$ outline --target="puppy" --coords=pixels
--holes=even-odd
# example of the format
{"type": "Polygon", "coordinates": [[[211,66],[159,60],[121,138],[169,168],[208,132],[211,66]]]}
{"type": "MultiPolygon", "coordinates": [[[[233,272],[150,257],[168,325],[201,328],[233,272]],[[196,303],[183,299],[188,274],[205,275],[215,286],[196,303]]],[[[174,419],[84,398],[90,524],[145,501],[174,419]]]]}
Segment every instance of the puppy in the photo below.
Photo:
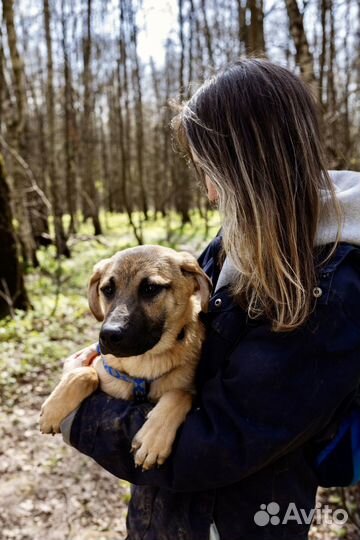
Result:
{"type": "Polygon", "coordinates": [[[98,321],[102,321],[99,339],[101,355],[88,367],[72,365],[67,367],[59,384],[41,407],[40,428],[43,433],[57,433],[64,418],[79,406],[82,401],[98,387],[111,396],[128,400],[144,397],[156,404],[142,427],[132,441],[135,463],[145,469],[149,469],[164,462],[170,453],[177,429],[183,422],[192,405],[194,391],[194,376],[204,336],[204,328],[199,318],[200,311],[206,311],[211,289],[211,281],[190,254],[158,246],[140,246],[122,251],[96,265],[89,284],[88,295],[90,309],[98,321]]]}

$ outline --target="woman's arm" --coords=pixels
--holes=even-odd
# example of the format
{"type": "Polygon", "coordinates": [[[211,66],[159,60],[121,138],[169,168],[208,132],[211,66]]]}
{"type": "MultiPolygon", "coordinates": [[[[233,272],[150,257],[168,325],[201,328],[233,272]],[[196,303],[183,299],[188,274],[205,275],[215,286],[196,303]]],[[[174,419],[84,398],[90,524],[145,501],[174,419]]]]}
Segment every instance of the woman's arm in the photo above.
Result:
{"type": "Polygon", "coordinates": [[[178,491],[192,491],[213,488],[236,482],[249,475],[304,443],[325,426],[343,400],[353,391],[360,377],[359,353],[360,349],[359,314],[345,315],[339,300],[320,307],[312,317],[311,322],[298,331],[278,334],[271,332],[267,323],[251,327],[228,359],[225,369],[207,382],[201,390],[199,407],[191,411],[179,432],[172,454],[165,464],[156,470],[144,472],[135,468],[130,450],[132,438],[144,422],[149,405],[136,405],[98,393],[86,400],[74,419],[71,432],[71,444],[94,459],[111,473],[135,484],[157,485],[178,491]]]}

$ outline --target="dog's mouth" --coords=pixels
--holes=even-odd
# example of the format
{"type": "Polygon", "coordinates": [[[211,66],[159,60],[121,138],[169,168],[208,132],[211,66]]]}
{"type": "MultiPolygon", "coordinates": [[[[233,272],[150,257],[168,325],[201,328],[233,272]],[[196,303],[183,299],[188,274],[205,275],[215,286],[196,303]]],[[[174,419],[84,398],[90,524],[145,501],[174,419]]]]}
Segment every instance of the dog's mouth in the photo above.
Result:
{"type": "Polygon", "coordinates": [[[110,354],[118,358],[123,358],[142,355],[154,348],[156,344],[160,341],[160,336],[151,340],[150,339],[148,343],[141,346],[135,344],[132,346],[130,345],[126,346],[110,345],[104,344],[101,338],[99,339],[100,349],[101,353],[105,355],[110,354]]]}
{"type": "Polygon", "coordinates": [[[119,358],[123,358],[142,355],[154,348],[161,339],[163,332],[163,322],[150,329],[139,331],[130,326],[126,328],[111,324],[104,324],[100,332],[99,339],[100,350],[103,355],[110,354],[119,358]]]}

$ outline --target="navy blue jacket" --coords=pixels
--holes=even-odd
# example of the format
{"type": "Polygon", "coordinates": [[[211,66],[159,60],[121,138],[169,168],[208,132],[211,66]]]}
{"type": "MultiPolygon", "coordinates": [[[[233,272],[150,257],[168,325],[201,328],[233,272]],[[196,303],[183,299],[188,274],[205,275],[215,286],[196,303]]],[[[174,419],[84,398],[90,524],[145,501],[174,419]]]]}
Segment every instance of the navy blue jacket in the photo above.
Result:
{"type": "MultiPolygon", "coordinates": [[[[143,423],[150,404],[136,404],[114,399],[101,392],[96,393],[85,401],[76,415],[71,430],[71,445],[90,456],[111,473],[134,484],[128,515],[128,540],[208,540],[210,523],[214,521],[222,540],[306,540],[309,526],[292,520],[282,523],[285,512],[291,501],[308,514],[314,506],[318,483],[309,460],[313,444],[334,420],[360,380],[360,248],[344,243],[339,245],[333,257],[318,273],[318,284],[322,292],[307,323],[297,330],[287,333],[273,333],[267,320],[248,320],[244,311],[233,302],[226,285],[211,298],[209,311],[205,316],[208,331],[197,375],[197,402],[179,431],[172,454],[163,466],[152,471],[143,472],[135,468],[130,450],[131,440],[143,423]],[[253,518],[261,505],[278,502],[280,524],[257,525],[253,518]]],[[[218,258],[221,239],[216,238],[200,258],[201,265],[216,284],[219,272],[218,258]]]]}

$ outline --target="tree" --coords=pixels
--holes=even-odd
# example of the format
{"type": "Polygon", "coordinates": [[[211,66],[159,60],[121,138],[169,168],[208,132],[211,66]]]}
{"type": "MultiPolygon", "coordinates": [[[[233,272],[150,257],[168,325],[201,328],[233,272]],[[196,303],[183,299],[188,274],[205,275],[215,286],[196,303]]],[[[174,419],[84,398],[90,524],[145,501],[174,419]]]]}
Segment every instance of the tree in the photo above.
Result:
{"type": "Polygon", "coordinates": [[[62,42],[64,81],[64,127],[65,173],[65,179],[67,206],[70,218],[69,232],[75,233],[78,225],[76,215],[77,187],[76,154],[76,144],[78,140],[78,133],[75,114],[74,111],[72,74],[71,63],[68,47],[67,26],[67,17],[65,5],[65,0],[61,1],[61,9],[62,42]]]}
{"type": "Polygon", "coordinates": [[[246,0],[245,6],[242,0],[237,0],[238,38],[239,36],[239,51],[241,54],[244,50],[247,54],[258,54],[263,55],[265,51],[264,20],[263,0],[246,0]]]}
{"type": "Polygon", "coordinates": [[[296,0],[286,0],[286,5],[289,22],[290,31],[296,50],[296,61],[300,68],[301,73],[304,80],[312,88],[314,95],[317,95],[317,86],[315,77],[313,56],[310,50],[309,44],[304,26],[303,17],[296,0]]]}
{"type": "Polygon", "coordinates": [[[11,151],[10,156],[12,167],[12,175],[14,182],[12,193],[14,200],[15,217],[17,218],[19,226],[19,233],[24,263],[36,266],[38,263],[36,255],[36,245],[31,224],[31,219],[29,211],[27,192],[28,184],[24,169],[18,156],[24,159],[26,156],[26,145],[25,132],[27,125],[28,110],[25,83],[24,63],[19,51],[17,43],[17,35],[14,20],[14,4],[13,0],[3,0],[3,16],[6,24],[8,43],[12,67],[15,101],[12,113],[7,125],[8,135],[8,147],[11,151]]]}
{"type": "Polygon", "coordinates": [[[132,46],[132,61],[133,67],[132,72],[132,76],[134,95],[135,128],[136,136],[136,152],[138,180],[140,191],[141,208],[143,212],[146,221],[148,218],[148,208],[147,195],[144,183],[144,121],[142,97],[142,91],[140,65],[137,48],[137,26],[136,24],[133,3],[129,1],[128,5],[130,30],[130,42],[132,46]]]}
{"type": "Polygon", "coordinates": [[[95,148],[94,139],[95,135],[94,128],[94,98],[92,86],[92,73],[91,69],[92,49],[92,0],[87,0],[86,21],[85,28],[86,28],[83,46],[83,83],[84,87],[83,110],[83,127],[82,131],[83,141],[83,153],[82,157],[83,165],[83,176],[82,180],[83,194],[83,209],[85,217],[91,217],[94,229],[94,234],[99,236],[102,232],[99,216],[99,195],[96,187],[94,174],[95,168],[95,148]]]}
{"type": "Polygon", "coordinates": [[[62,220],[63,216],[61,201],[61,185],[58,178],[58,169],[56,161],[55,138],[55,116],[53,63],[51,29],[51,16],[49,0],[44,0],[43,2],[45,33],[46,39],[47,61],[47,92],[46,96],[48,124],[48,143],[49,165],[49,172],[53,210],[56,248],[58,257],[62,255],[69,257],[71,252],[67,246],[65,234],[62,220]]]}
{"type": "Polygon", "coordinates": [[[0,153],[0,318],[13,314],[15,309],[27,310],[29,307],[29,303],[24,283],[22,271],[22,266],[19,261],[17,244],[15,232],[13,227],[12,214],[10,203],[10,192],[5,175],[3,156],[0,153]]]}

